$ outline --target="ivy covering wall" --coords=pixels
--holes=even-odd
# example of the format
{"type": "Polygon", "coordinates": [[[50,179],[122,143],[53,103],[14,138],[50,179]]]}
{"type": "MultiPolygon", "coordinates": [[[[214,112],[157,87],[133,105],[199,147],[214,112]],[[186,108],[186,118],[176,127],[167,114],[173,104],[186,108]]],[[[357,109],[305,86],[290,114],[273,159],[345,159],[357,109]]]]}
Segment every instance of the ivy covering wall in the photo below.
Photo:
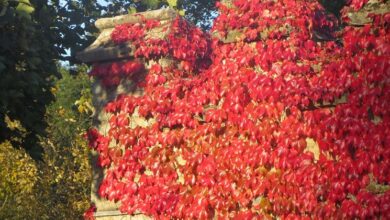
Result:
{"type": "Polygon", "coordinates": [[[134,46],[133,54],[137,61],[95,63],[90,74],[108,90],[115,88],[125,81],[133,81],[144,95],[119,94],[116,99],[107,103],[103,112],[109,115],[109,129],[102,131],[93,128],[88,132],[89,145],[99,153],[98,164],[107,171],[99,189],[99,195],[112,201],[121,201],[120,211],[129,214],[140,212],[155,218],[193,218],[197,219],[228,218],[242,219],[265,218],[295,219],[330,218],[350,219],[359,218],[388,218],[390,198],[389,183],[390,106],[389,67],[389,13],[385,9],[368,13],[371,7],[387,8],[388,2],[347,1],[338,16],[331,14],[317,1],[284,0],[280,1],[236,0],[218,2],[219,14],[209,35],[178,17],[170,23],[168,35],[162,39],[146,37],[148,32],[162,25],[159,21],[146,19],[138,24],[118,24],[111,35],[112,42],[119,45],[126,43],[134,46]],[[160,58],[172,59],[169,65],[162,65],[160,58]]]}

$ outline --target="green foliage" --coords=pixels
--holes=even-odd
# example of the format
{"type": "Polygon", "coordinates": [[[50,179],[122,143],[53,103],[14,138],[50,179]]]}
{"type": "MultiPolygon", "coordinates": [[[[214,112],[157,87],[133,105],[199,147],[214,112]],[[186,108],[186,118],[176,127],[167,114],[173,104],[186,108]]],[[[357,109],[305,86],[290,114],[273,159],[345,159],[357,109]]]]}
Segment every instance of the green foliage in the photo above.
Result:
{"type": "Polygon", "coordinates": [[[83,136],[87,128],[91,126],[91,115],[93,110],[90,106],[91,101],[90,81],[87,75],[85,66],[80,66],[77,70],[77,75],[71,75],[68,70],[60,69],[62,79],[58,80],[55,86],[52,90],[55,95],[56,101],[47,107],[47,111],[46,120],[48,124],[47,133],[47,138],[43,139],[44,152],[43,163],[38,167],[42,174],[37,188],[42,189],[38,191],[37,197],[51,208],[44,211],[50,219],[75,219],[80,218],[85,210],[89,207],[91,176],[92,171],[90,167],[88,158],[89,152],[89,148],[83,136]],[[89,106],[85,107],[80,108],[80,106],[89,106]]]}
{"type": "Polygon", "coordinates": [[[216,0],[181,0],[181,3],[182,7],[185,11],[185,18],[190,21],[199,26],[203,29],[205,30],[209,30],[210,29],[212,24],[212,20],[217,16],[217,11],[215,6],[216,0]]]}
{"type": "MultiPolygon", "coordinates": [[[[44,150],[42,161],[33,161],[23,149],[14,149],[8,141],[0,145],[0,219],[79,219],[83,212],[89,207],[91,176],[91,170],[88,159],[89,148],[83,136],[86,131],[86,128],[90,126],[92,109],[90,108],[91,96],[89,87],[90,81],[86,73],[86,66],[81,66],[75,75],[71,75],[68,70],[60,69],[62,78],[56,82],[52,89],[56,100],[47,107],[46,120],[48,125],[46,130],[47,138],[42,138],[40,143],[44,150]]],[[[19,125],[9,123],[14,126],[19,125]]]]}
{"type": "Polygon", "coordinates": [[[55,86],[51,90],[55,96],[55,101],[47,107],[47,111],[46,122],[48,123],[47,134],[47,138],[51,140],[54,145],[70,146],[73,140],[90,126],[91,121],[89,116],[92,114],[91,99],[90,83],[87,73],[87,66],[79,66],[76,75],[71,75],[67,69],[60,69],[61,79],[57,81],[55,86]]]}
{"type": "Polygon", "coordinates": [[[175,8],[173,7],[177,7],[177,5],[178,1],[176,0],[167,0],[167,2],[169,6],[175,8]]]}
{"type": "Polygon", "coordinates": [[[34,194],[34,187],[38,180],[37,176],[38,172],[37,166],[36,164],[23,149],[17,149],[13,148],[10,142],[0,143],[0,219],[38,219],[40,214],[39,205],[35,199],[34,194]]]}
{"type": "MultiPolygon", "coordinates": [[[[60,59],[69,61],[71,65],[80,63],[75,58],[76,53],[82,50],[93,42],[97,34],[97,30],[94,25],[94,21],[104,15],[109,10],[98,3],[101,1],[91,0],[52,0],[53,4],[49,9],[54,12],[56,16],[55,23],[53,31],[61,33],[61,37],[56,39],[57,48],[61,55],[60,59]]],[[[49,7],[47,3],[48,1],[44,4],[49,7]]]]}
{"type": "Polygon", "coordinates": [[[17,12],[19,16],[23,16],[29,19],[31,18],[30,15],[35,10],[34,8],[29,1],[30,0],[20,0],[16,8],[16,12],[17,12]]]}
{"type": "Polygon", "coordinates": [[[96,1],[88,0],[73,1],[69,0],[63,1],[56,0],[52,1],[42,0],[21,0],[17,1],[1,0],[0,5],[0,134],[0,142],[8,140],[15,147],[24,147],[35,159],[39,159],[42,153],[42,148],[38,142],[39,136],[45,136],[46,123],[44,117],[47,105],[53,101],[53,94],[49,91],[58,75],[56,63],[60,60],[68,60],[75,64],[74,55],[93,41],[96,30],[93,26],[93,21],[102,14],[103,8],[96,1]],[[70,56],[67,55],[66,50],[70,51],[70,56]]]}
{"type": "Polygon", "coordinates": [[[59,36],[54,32],[49,30],[53,24],[52,19],[55,14],[44,14],[44,7],[33,7],[28,0],[22,0],[20,1],[3,1],[1,11],[3,11],[0,21],[0,129],[0,143],[8,139],[13,146],[22,146],[28,150],[34,158],[38,158],[41,152],[41,149],[38,144],[38,136],[44,134],[45,124],[44,119],[45,109],[45,105],[51,102],[53,98],[49,88],[51,87],[57,72],[54,60],[57,56],[55,45],[55,39],[59,36]],[[18,124],[17,128],[10,126],[10,123],[18,124]],[[46,16],[39,16],[42,14],[46,16]]]}

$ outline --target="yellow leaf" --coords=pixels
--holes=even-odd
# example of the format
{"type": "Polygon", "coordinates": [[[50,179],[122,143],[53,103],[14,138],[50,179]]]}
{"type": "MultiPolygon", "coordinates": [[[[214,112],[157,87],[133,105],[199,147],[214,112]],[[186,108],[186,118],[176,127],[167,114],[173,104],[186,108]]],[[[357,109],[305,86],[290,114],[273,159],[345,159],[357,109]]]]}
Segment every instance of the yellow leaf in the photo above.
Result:
{"type": "Polygon", "coordinates": [[[128,12],[128,14],[133,14],[137,13],[137,9],[134,7],[129,7],[128,12]]]}
{"type": "Polygon", "coordinates": [[[28,18],[30,14],[34,12],[35,9],[34,9],[29,1],[30,0],[19,0],[19,4],[17,5],[16,10],[18,13],[20,15],[28,18]]]}
{"type": "Polygon", "coordinates": [[[167,0],[168,3],[170,7],[174,8],[177,7],[177,0],[167,0]]]}
{"type": "Polygon", "coordinates": [[[179,10],[179,15],[184,16],[185,16],[185,10],[179,10]]]}
{"type": "Polygon", "coordinates": [[[311,138],[306,138],[306,147],[305,151],[307,151],[313,153],[315,161],[317,161],[319,159],[320,151],[318,143],[313,139],[311,138]]]}

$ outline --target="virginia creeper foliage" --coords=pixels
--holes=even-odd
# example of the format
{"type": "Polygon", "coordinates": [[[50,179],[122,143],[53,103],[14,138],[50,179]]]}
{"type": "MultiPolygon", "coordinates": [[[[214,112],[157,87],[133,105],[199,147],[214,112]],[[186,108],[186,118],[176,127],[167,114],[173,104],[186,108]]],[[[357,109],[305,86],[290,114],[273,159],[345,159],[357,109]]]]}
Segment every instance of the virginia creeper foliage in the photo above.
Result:
{"type": "MultiPolygon", "coordinates": [[[[144,96],[121,95],[104,109],[111,114],[108,134],[101,134],[94,128],[88,134],[90,146],[99,152],[99,164],[108,170],[99,190],[101,196],[121,203],[120,211],[130,214],[138,211],[157,218],[189,218],[204,219],[216,216],[243,219],[278,216],[284,219],[292,219],[296,217],[321,219],[338,218],[390,218],[390,192],[388,188],[390,177],[390,69],[389,14],[373,17],[373,23],[360,27],[348,27],[341,29],[338,19],[327,14],[317,1],[285,0],[276,1],[236,0],[231,8],[218,3],[220,14],[211,30],[223,38],[235,29],[241,33],[235,43],[222,43],[217,37],[211,38],[178,17],[172,24],[170,33],[166,39],[144,39],[146,31],[160,24],[154,21],[133,25],[118,25],[111,36],[115,43],[133,42],[136,47],[135,57],[149,60],[167,56],[177,60],[176,64],[164,67],[158,64],[152,65],[142,86],[144,90],[144,96]],[[156,119],[150,126],[131,128],[131,116],[135,113],[146,119],[156,119]]],[[[128,63],[119,64],[120,74],[113,66],[119,65],[113,62],[106,72],[93,70],[92,75],[99,76],[105,74],[107,81],[130,73],[126,70],[128,63]]],[[[348,6],[359,10],[367,1],[353,1],[348,6]]],[[[144,68],[134,68],[134,74],[144,68]]],[[[105,83],[110,87],[118,83],[105,83]]]]}

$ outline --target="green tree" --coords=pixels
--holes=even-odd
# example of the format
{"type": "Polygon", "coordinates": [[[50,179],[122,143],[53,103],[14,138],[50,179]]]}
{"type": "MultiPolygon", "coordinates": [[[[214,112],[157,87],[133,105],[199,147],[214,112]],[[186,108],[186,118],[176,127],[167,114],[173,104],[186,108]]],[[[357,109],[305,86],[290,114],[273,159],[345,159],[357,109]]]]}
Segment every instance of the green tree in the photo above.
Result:
{"type": "Polygon", "coordinates": [[[38,136],[44,134],[45,126],[44,118],[45,110],[45,106],[53,100],[50,89],[57,74],[55,59],[58,59],[58,53],[55,47],[56,39],[60,37],[56,32],[51,30],[54,23],[54,16],[49,7],[42,5],[37,7],[28,0],[13,1],[1,0],[0,5],[0,79],[0,142],[7,140],[11,142],[13,146],[22,146],[28,150],[34,158],[38,158],[41,152],[41,149],[38,144],[38,136]]]}
{"type": "Polygon", "coordinates": [[[0,219],[80,219],[83,213],[89,206],[91,175],[91,170],[88,159],[89,148],[83,136],[87,127],[90,127],[92,110],[90,103],[91,95],[89,87],[90,81],[86,73],[86,66],[80,66],[72,76],[67,70],[60,68],[62,78],[56,82],[52,90],[56,100],[48,106],[45,118],[48,125],[46,129],[47,137],[41,139],[40,143],[44,151],[41,161],[35,161],[22,149],[13,148],[8,140],[0,144],[0,219]]]}
{"type": "Polygon", "coordinates": [[[97,34],[97,30],[94,25],[94,21],[102,16],[106,9],[95,0],[50,0],[46,4],[50,3],[52,9],[56,16],[54,24],[54,31],[60,33],[60,37],[56,39],[57,43],[56,46],[61,56],[59,60],[65,61],[69,61],[71,65],[79,63],[75,58],[76,53],[80,51],[93,42],[97,34]]]}
{"type": "Polygon", "coordinates": [[[76,52],[81,50],[93,41],[96,30],[93,26],[93,21],[102,14],[103,8],[96,1],[88,0],[71,1],[47,0],[0,0],[0,123],[0,143],[8,139],[14,147],[23,147],[36,159],[41,157],[42,149],[38,142],[40,136],[45,136],[46,123],[44,117],[47,105],[53,101],[53,96],[50,89],[58,76],[57,62],[67,60],[72,64],[76,63],[74,56],[76,52]]]}
{"type": "Polygon", "coordinates": [[[10,142],[7,141],[0,144],[0,219],[39,219],[40,214],[43,214],[42,209],[34,196],[35,186],[38,181],[38,171],[36,163],[26,152],[24,149],[17,149],[13,148],[10,142]]]}
{"type": "Polygon", "coordinates": [[[48,219],[78,219],[89,206],[91,179],[91,169],[88,157],[90,149],[83,136],[91,125],[91,117],[93,109],[90,105],[91,101],[90,80],[86,73],[87,69],[86,66],[79,66],[72,75],[66,69],[60,68],[61,79],[57,81],[53,90],[55,97],[55,101],[47,107],[46,119],[47,125],[47,137],[42,140],[42,144],[44,151],[43,158],[43,162],[38,163],[38,169],[40,170],[39,181],[36,185],[36,198],[41,204],[46,204],[44,212],[48,219]]]}
{"type": "Polygon", "coordinates": [[[186,14],[185,16],[187,20],[191,21],[195,24],[201,27],[205,30],[209,30],[210,29],[212,24],[212,20],[216,17],[217,13],[217,10],[215,6],[216,1],[214,0],[182,0],[182,4],[186,14]]]}

